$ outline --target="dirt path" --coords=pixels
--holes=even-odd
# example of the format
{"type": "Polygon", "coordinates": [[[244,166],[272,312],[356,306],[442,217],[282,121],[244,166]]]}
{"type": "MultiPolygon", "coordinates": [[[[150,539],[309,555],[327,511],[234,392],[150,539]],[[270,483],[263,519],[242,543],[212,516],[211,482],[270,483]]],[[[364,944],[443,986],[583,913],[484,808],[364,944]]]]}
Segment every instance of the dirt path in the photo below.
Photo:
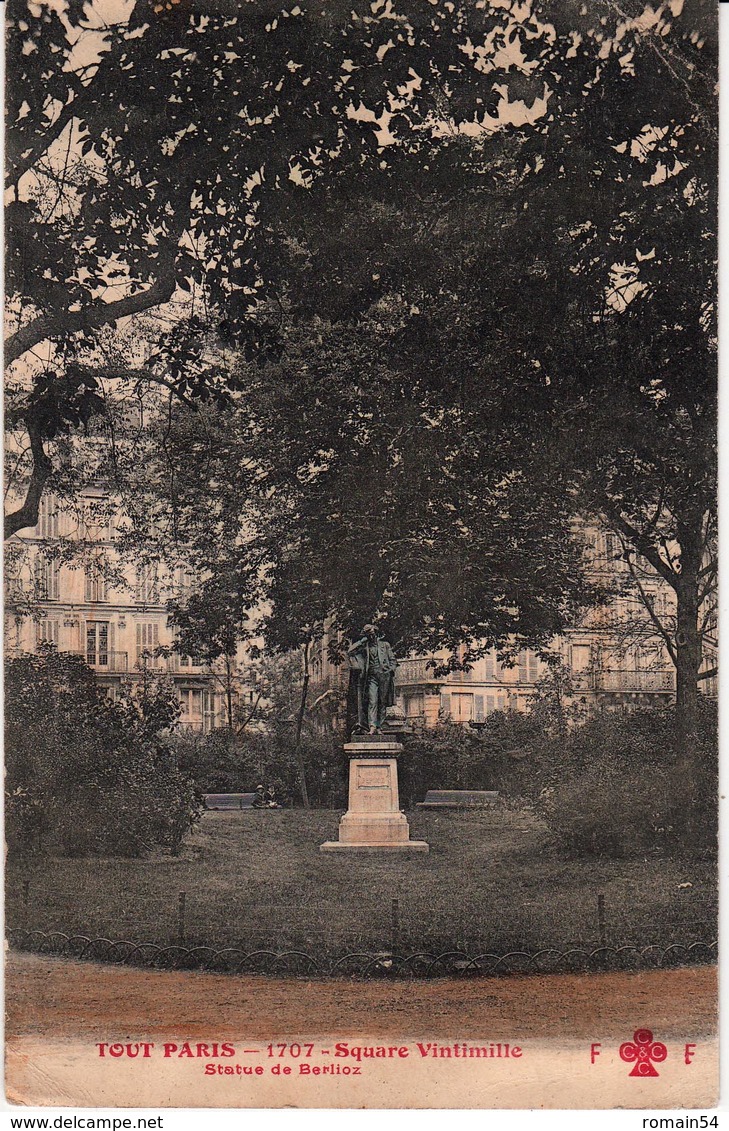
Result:
{"type": "Polygon", "coordinates": [[[250,1040],[268,1040],[273,1031],[281,1038],[305,1034],[343,1035],[357,1033],[416,1039],[427,1031],[430,1038],[452,1038],[487,1031],[491,1040],[523,1038],[622,1038],[639,1024],[659,1030],[665,1038],[714,1034],[716,1027],[717,989],[716,967],[709,966],[650,972],[381,982],[323,981],[146,970],[83,963],[10,952],[6,961],[7,1038],[34,1036],[58,1039],[92,1039],[114,1033],[176,1036],[224,1039],[244,1033],[250,1040]]]}

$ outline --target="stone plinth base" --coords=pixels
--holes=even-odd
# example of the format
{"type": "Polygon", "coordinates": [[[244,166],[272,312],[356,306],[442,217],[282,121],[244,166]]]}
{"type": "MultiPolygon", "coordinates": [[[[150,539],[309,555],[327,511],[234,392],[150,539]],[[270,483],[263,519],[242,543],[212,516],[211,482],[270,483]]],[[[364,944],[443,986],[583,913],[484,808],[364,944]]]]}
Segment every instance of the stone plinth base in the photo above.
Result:
{"type": "Polygon", "coordinates": [[[383,736],[364,737],[343,746],[349,757],[349,807],[339,824],[339,840],[326,842],[319,847],[322,852],[376,852],[428,852],[430,846],[424,841],[410,841],[408,821],[399,808],[397,769],[397,757],[402,751],[402,745],[383,736]]]}
{"type": "Polygon", "coordinates": [[[411,853],[415,852],[424,853],[429,853],[429,845],[425,841],[409,841],[404,843],[388,844],[363,844],[343,843],[339,841],[331,841],[322,843],[319,848],[322,853],[348,853],[370,854],[411,853]]]}

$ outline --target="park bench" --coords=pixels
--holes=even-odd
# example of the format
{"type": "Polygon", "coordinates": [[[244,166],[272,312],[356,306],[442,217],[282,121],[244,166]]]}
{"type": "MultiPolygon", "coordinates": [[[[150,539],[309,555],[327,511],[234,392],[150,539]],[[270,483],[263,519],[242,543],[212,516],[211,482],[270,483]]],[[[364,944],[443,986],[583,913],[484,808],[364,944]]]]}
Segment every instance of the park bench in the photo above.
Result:
{"type": "Polygon", "coordinates": [[[484,807],[494,804],[498,797],[498,791],[450,790],[428,790],[424,801],[418,804],[417,808],[433,809],[456,808],[473,808],[484,807]]]}
{"type": "Polygon", "coordinates": [[[205,809],[210,810],[220,811],[225,810],[245,810],[254,808],[253,803],[256,797],[255,791],[248,793],[229,793],[215,794],[209,793],[204,795],[205,809]]]}

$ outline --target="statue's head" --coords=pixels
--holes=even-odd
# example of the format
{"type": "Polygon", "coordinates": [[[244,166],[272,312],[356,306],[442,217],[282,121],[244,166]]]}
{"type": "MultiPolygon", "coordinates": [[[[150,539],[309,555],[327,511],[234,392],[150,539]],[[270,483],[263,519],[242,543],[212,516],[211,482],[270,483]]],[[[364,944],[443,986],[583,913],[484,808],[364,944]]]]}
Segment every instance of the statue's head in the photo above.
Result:
{"type": "Polygon", "coordinates": [[[366,624],[363,628],[363,635],[371,640],[375,640],[377,636],[376,627],[372,624],[366,624]]]}

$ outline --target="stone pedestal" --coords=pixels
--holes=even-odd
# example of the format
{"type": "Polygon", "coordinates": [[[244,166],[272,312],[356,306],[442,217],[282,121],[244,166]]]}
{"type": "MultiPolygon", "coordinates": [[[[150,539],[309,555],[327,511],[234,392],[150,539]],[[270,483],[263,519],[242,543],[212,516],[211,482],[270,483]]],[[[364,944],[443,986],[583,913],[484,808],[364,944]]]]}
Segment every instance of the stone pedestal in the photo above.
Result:
{"type": "Polygon", "coordinates": [[[358,740],[345,744],[344,749],[349,758],[349,807],[339,824],[339,840],[326,842],[319,847],[322,852],[428,852],[429,846],[425,841],[410,841],[408,821],[399,808],[397,758],[403,749],[401,744],[385,736],[363,736],[358,740]]]}

